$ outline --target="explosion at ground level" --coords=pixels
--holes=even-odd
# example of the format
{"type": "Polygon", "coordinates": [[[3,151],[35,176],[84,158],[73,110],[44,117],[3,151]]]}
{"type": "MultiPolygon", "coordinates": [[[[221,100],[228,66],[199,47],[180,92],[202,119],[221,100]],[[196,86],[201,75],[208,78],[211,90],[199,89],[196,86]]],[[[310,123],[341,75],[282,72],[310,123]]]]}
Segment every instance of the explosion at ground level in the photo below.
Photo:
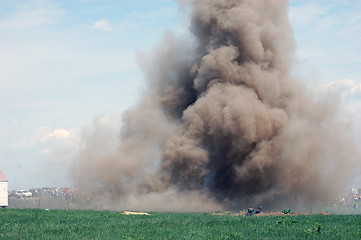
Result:
{"type": "MultiPolygon", "coordinates": [[[[191,202],[186,202],[183,204],[168,203],[169,206],[163,205],[163,210],[157,203],[150,204],[148,209],[145,204],[137,206],[139,199],[134,198],[134,204],[128,203],[133,199],[111,198],[106,188],[78,189],[80,188],[54,188],[35,188],[28,191],[32,193],[32,197],[20,197],[15,195],[16,190],[9,192],[9,208],[60,209],[68,210],[83,209],[122,211],[126,210],[147,211],[188,212],[191,202]],[[172,205],[177,205],[177,208],[171,209],[172,205]],[[181,209],[188,204],[188,208],[181,209]]],[[[361,202],[361,189],[348,189],[345,193],[334,199],[334,200],[324,204],[304,205],[297,203],[284,205],[277,208],[271,208],[266,205],[262,205],[261,212],[265,215],[271,212],[282,213],[294,213],[300,212],[310,214],[316,214],[320,212],[326,212],[332,214],[361,214],[360,206],[361,202]]],[[[197,208],[197,204],[192,208],[192,212],[214,212],[222,214],[238,214],[245,215],[247,212],[247,208],[253,208],[257,209],[259,202],[248,206],[244,206],[237,209],[227,209],[214,207],[205,209],[201,208],[197,208]]],[[[150,196],[149,200],[153,199],[158,200],[150,196]]],[[[172,201],[178,201],[173,198],[172,201]]]]}

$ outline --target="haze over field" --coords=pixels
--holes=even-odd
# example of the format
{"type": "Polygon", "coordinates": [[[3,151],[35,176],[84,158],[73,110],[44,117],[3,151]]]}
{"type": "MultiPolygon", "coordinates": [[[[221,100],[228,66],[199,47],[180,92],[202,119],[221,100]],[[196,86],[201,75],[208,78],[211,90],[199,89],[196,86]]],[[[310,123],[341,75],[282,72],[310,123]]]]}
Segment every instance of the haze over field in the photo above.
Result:
{"type": "MultiPolygon", "coordinates": [[[[102,105],[110,109],[125,109],[127,104],[112,101],[100,104],[88,102],[78,110],[64,111],[55,106],[70,107],[73,101],[60,105],[52,98],[54,104],[47,102],[48,108],[60,110],[62,118],[55,120],[55,126],[67,119],[74,119],[66,124],[75,128],[46,126],[47,118],[41,118],[42,125],[31,140],[15,141],[22,136],[20,130],[9,136],[13,139],[1,153],[1,166],[11,179],[25,172],[17,181],[17,187],[32,175],[35,184],[75,184],[108,187],[110,199],[119,199],[119,205],[135,209],[206,210],[244,206],[251,203],[293,202],[310,203],[332,199],[351,184],[359,169],[359,154],[356,147],[359,125],[349,123],[360,118],[355,111],[359,108],[360,74],[351,68],[354,61],[346,68],[338,68],[346,74],[344,78],[326,80],[309,70],[296,54],[296,43],[289,17],[289,8],[297,29],[302,29],[299,23],[306,20],[300,13],[304,11],[319,16],[331,11],[321,5],[283,1],[179,1],[184,28],[175,24],[175,31],[166,31],[155,49],[137,54],[137,61],[145,76],[145,82],[141,85],[141,93],[113,99],[137,103],[122,114],[122,123],[104,114],[98,115],[90,126],[79,129],[77,114],[84,112],[90,122],[92,111],[102,112],[102,105]],[[17,156],[12,152],[18,149],[37,152],[30,160],[26,151],[17,156]],[[64,170],[58,171],[57,165],[70,169],[70,175],[64,170]],[[48,178],[55,172],[54,181],[48,178]],[[43,156],[40,161],[35,156],[43,156]]],[[[87,89],[93,88],[87,98],[104,100],[106,96],[118,96],[117,91],[129,92],[115,80],[120,75],[111,75],[122,67],[133,69],[126,60],[122,61],[112,52],[121,50],[109,48],[104,56],[100,50],[95,51],[85,47],[82,51],[89,51],[96,57],[87,65],[82,58],[78,69],[68,68],[64,80],[80,77],[83,82],[68,82],[69,91],[54,90],[60,99],[66,99],[67,94],[77,103],[77,84],[87,89]],[[101,81],[107,83],[98,89],[90,81],[101,81]],[[103,70],[102,60],[109,61],[103,70]]],[[[87,31],[103,31],[98,43],[114,41],[108,34],[120,30],[106,19],[96,21],[87,31]]],[[[19,129],[27,128],[18,119],[6,120],[2,118],[2,126],[13,125],[19,129]]],[[[355,15],[347,20],[352,31],[359,28],[360,19],[355,15]]],[[[40,82],[36,83],[46,89],[53,83],[61,89],[63,80],[40,82]]],[[[10,31],[11,23],[2,20],[1,31],[10,31]]],[[[52,63],[60,62],[70,56],[59,55],[52,63]]],[[[3,80],[15,75],[8,71],[3,71],[3,80]]],[[[20,109],[34,110],[34,106],[21,105],[20,109]]],[[[162,32],[155,27],[155,32],[136,33],[148,35],[162,32]]],[[[173,3],[163,14],[175,11],[173,3]]],[[[3,107],[5,113],[12,117],[13,112],[3,107]]],[[[347,2],[348,6],[361,7],[353,2],[347,2]]],[[[44,109],[45,96],[38,109],[44,109]]],[[[40,1],[45,7],[53,3],[40,1]]],[[[315,31],[323,32],[321,24],[315,31]]],[[[88,43],[79,42],[82,49],[88,43]]],[[[333,7],[338,7],[337,2],[331,2],[333,7]]],[[[58,11],[59,19],[65,13],[58,11]]],[[[168,14],[161,18],[172,19],[168,14]]],[[[141,78],[136,73],[131,78],[141,78]]]]}

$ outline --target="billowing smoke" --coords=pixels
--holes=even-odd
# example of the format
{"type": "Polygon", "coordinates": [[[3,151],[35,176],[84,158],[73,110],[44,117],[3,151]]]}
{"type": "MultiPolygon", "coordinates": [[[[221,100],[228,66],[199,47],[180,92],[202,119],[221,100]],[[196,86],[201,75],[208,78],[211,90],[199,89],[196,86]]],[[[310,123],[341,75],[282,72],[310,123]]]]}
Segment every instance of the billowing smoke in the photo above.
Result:
{"type": "Polygon", "coordinates": [[[146,76],[148,89],[136,107],[124,113],[119,144],[108,142],[117,131],[109,129],[101,118],[96,119],[93,126],[85,130],[79,156],[72,170],[75,179],[83,183],[106,186],[110,197],[123,207],[151,210],[164,210],[203,211],[223,208],[246,207],[252,204],[264,204],[274,207],[277,203],[329,201],[345,188],[356,157],[354,148],[340,120],[336,101],[312,96],[290,74],[295,46],[292,31],[288,17],[288,1],[250,0],[191,0],[180,2],[184,9],[190,9],[190,37],[178,37],[171,33],[166,33],[161,44],[151,56],[141,57],[140,62],[146,76]]]}

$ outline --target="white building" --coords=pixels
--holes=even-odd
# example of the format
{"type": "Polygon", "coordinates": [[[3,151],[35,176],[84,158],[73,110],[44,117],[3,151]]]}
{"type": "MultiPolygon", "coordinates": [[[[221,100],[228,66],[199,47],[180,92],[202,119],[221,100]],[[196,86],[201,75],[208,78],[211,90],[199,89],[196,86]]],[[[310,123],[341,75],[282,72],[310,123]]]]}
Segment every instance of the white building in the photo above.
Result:
{"type": "Polygon", "coordinates": [[[0,207],[7,207],[8,205],[8,180],[1,170],[0,171],[0,207]]]}

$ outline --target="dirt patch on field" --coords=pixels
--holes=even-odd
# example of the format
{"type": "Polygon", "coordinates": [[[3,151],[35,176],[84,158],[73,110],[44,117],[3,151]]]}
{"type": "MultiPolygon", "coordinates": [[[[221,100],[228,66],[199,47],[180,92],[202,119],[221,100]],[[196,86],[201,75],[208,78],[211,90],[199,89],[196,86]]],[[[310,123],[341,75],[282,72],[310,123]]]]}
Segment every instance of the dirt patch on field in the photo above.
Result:
{"type": "Polygon", "coordinates": [[[149,213],[143,212],[137,212],[125,211],[121,214],[128,215],[151,215],[149,213]]]}
{"type": "Polygon", "coordinates": [[[319,212],[318,215],[331,215],[329,213],[325,212],[319,212]]]}
{"type": "MultiPolygon", "coordinates": [[[[301,212],[291,213],[285,214],[282,212],[262,212],[258,214],[254,214],[253,216],[286,216],[303,215],[309,215],[309,214],[301,212]]],[[[220,215],[237,216],[246,216],[246,211],[242,211],[238,213],[235,213],[224,211],[220,212],[213,212],[212,215],[220,215]]]]}
{"type": "Polygon", "coordinates": [[[218,212],[214,212],[210,215],[233,215],[231,216],[236,215],[240,215],[238,213],[234,213],[226,211],[216,211],[218,212]]]}
{"type": "Polygon", "coordinates": [[[264,212],[254,215],[257,216],[287,216],[302,215],[308,215],[307,213],[299,212],[293,213],[289,213],[285,214],[282,212],[264,212]]]}

